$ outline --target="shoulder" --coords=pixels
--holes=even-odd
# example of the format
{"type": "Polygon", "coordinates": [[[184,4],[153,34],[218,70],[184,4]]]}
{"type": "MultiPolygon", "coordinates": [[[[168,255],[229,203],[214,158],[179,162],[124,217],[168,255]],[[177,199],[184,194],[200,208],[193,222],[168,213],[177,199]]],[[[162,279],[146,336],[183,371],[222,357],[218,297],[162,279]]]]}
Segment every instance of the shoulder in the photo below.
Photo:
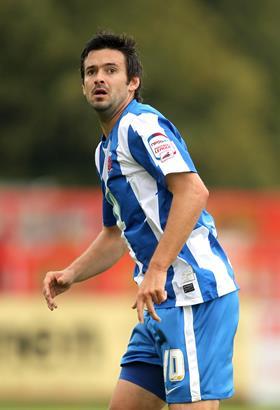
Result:
{"type": "Polygon", "coordinates": [[[168,121],[161,113],[151,106],[146,104],[138,103],[136,102],[133,106],[131,110],[126,113],[121,120],[119,126],[119,133],[128,135],[128,131],[132,138],[134,134],[135,135],[143,137],[147,137],[154,133],[159,131],[162,123],[168,121]]]}

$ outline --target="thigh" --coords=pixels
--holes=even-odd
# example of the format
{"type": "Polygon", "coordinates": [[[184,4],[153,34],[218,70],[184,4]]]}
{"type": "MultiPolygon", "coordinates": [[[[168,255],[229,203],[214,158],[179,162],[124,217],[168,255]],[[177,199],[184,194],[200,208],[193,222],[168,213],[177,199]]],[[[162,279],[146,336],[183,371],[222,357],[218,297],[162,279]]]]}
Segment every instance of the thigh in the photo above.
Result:
{"type": "Polygon", "coordinates": [[[118,380],[109,408],[109,410],[161,410],[165,406],[165,402],[155,395],[140,386],[125,380],[118,380]]]}
{"type": "Polygon", "coordinates": [[[168,406],[170,410],[218,410],[219,408],[219,401],[217,400],[208,400],[204,401],[201,401],[193,403],[172,404],[168,406]]]}
{"type": "Polygon", "coordinates": [[[155,365],[150,363],[140,362],[133,362],[122,366],[121,372],[119,377],[121,380],[125,380],[137,385],[159,397],[162,401],[166,400],[165,388],[164,383],[163,370],[162,366],[155,365]]]}

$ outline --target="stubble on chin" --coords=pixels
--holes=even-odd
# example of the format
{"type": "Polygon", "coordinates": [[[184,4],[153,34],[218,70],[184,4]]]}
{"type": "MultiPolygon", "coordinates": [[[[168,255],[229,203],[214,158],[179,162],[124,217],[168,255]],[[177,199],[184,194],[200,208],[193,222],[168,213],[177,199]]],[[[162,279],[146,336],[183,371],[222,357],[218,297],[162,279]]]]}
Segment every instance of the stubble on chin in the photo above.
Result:
{"type": "Polygon", "coordinates": [[[107,112],[105,111],[110,110],[110,106],[112,106],[108,103],[92,102],[91,101],[91,105],[97,113],[100,112],[107,112]]]}
{"type": "Polygon", "coordinates": [[[109,103],[102,104],[98,103],[93,103],[95,104],[91,104],[95,112],[101,121],[106,121],[111,120],[114,115],[114,107],[109,103]]]}

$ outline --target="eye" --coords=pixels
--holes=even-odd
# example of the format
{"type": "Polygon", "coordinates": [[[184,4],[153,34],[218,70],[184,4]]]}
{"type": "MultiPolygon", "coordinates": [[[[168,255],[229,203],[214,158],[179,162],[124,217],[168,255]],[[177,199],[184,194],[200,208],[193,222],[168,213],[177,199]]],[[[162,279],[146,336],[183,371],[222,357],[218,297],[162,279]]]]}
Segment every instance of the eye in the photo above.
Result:
{"type": "Polygon", "coordinates": [[[92,76],[94,73],[94,69],[92,68],[88,69],[86,72],[87,76],[92,76]]]}
{"type": "Polygon", "coordinates": [[[117,71],[116,67],[108,67],[107,69],[107,73],[112,74],[117,71]]]}

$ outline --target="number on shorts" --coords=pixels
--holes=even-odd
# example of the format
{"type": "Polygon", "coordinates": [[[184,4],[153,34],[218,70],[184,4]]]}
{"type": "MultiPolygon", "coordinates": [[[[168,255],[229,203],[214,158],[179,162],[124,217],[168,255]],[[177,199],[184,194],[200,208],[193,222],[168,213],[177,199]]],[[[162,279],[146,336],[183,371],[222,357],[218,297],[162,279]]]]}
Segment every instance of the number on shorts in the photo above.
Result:
{"type": "Polygon", "coordinates": [[[164,378],[166,381],[167,377],[167,373],[168,371],[168,376],[170,381],[179,381],[183,379],[185,375],[185,371],[184,360],[183,352],[179,349],[171,349],[169,350],[165,350],[164,355],[164,378]]]}

